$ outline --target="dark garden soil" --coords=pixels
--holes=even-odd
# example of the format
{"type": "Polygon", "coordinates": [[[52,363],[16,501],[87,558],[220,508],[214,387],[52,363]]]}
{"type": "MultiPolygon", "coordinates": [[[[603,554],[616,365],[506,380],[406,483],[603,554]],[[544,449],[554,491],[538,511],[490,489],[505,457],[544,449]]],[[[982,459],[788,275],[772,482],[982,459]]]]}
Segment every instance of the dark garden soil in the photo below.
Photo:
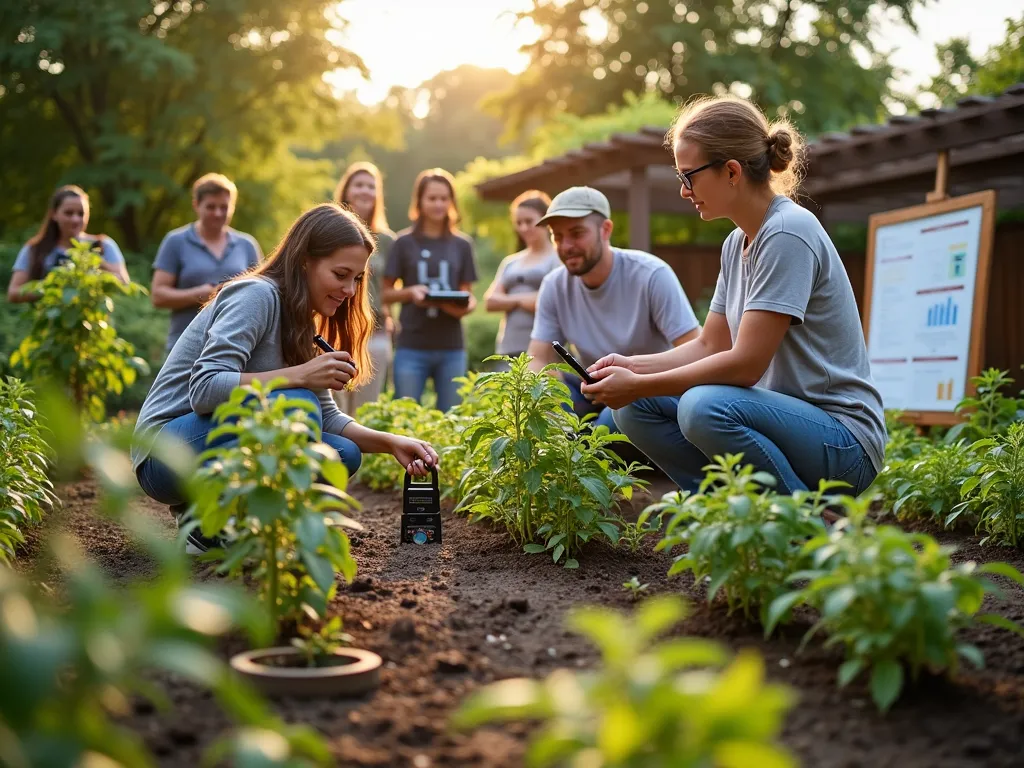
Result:
{"type": "MultiPolygon", "coordinates": [[[[285,720],[314,726],[329,738],[341,766],[521,766],[527,727],[518,724],[463,734],[450,732],[446,719],[467,693],[484,683],[511,676],[543,677],[559,666],[586,667],[598,660],[594,649],[562,628],[566,608],[586,602],[627,609],[632,601],[620,585],[634,574],[649,585],[648,594],[678,591],[694,599],[693,613],[682,628],[686,633],[719,639],[734,648],[754,647],[763,654],[771,677],[796,689],[798,702],[788,719],[783,739],[806,767],[881,768],[885,767],[1024,766],[1024,639],[991,627],[970,631],[964,639],[982,648],[988,665],[981,671],[965,670],[955,682],[927,678],[908,690],[887,716],[877,714],[862,681],[841,692],[834,681],[842,653],[824,650],[815,640],[799,655],[795,653],[806,624],[791,626],[766,643],[757,626],[726,615],[722,606],[707,607],[690,577],[667,580],[668,556],[652,552],[653,539],[637,555],[598,546],[583,554],[579,571],[566,571],[543,556],[521,555],[501,533],[446,514],[442,546],[398,545],[399,495],[373,493],[357,486],[351,490],[364,506],[358,517],[367,529],[352,538],[360,573],[354,584],[341,588],[336,606],[357,646],[378,652],[385,660],[380,689],[360,700],[280,700],[276,706],[285,720]]],[[[164,766],[197,766],[200,753],[228,724],[208,695],[187,684],[170,683],[173,711],[162,713],[140,703],[128,724],[143,735],[164,766]]],[[[61,488],[67,506],[64,524],[111,575],[120,579],[147,573],[151,564],[133,549],[117,527],[91,516],[96,494],[90,482],[61,488]]],[[[1005,560],[1021,568],[1024,558],[1011,550],[977,546],[967,532],[939,537],[960,546],[960,557],[981,560],[1005,560]]],[[[987,606],[1016,621],[1024,620],[1024,593],[1007,588],[1008,600],[987,606]]],[[[174,534],[166,508],[140,501],[137,511],[160,521],[170,537],[174,534]]],[[[652,496],[640,495],[633,505],[638,511],[652,496]]],[[[662,482],[651,487],[656,497],[669,488],[662,482]]]]}

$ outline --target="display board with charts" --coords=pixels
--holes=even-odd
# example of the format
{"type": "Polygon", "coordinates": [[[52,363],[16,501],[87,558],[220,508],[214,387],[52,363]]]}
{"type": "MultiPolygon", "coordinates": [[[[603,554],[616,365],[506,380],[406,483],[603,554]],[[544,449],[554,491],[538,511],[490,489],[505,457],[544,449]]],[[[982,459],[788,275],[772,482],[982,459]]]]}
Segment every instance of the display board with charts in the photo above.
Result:
{"type": "Polygon", "coordinates": [[[905,420],[920,424],[953,424],[959,420],[954,408],[971,391],[969,380],[980,373],[996,202],[996,193],[991,190],[871,216],[869,223],[867,265],[863,318],[872,375],[886,409],[902,410],[905,420]]]}

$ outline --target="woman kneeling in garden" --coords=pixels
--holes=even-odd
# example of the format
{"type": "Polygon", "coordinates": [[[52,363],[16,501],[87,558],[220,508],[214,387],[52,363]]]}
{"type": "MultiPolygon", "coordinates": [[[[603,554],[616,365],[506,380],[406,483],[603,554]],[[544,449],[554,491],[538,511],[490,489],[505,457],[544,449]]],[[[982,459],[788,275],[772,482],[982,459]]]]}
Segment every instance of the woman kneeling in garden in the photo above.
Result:
{"type": "MultiPolygon", "coordinates": [[[[331,394],[371,374],[366,344],[374,328],[364,273],[374,245],[371,234],[358,217],[335,204],[322,204],[303,214],[293,225],[280,245],[260,266],[223,284],[181,335],[169,354],[146,399],[138,419],[132,461],[139,483],[149,496],[182,512],[186,502],[173,472],[149,454],[142,436],[157,433],[179,439],[198,453],[207,448],[206,439],[214,425],[210,415],[239,385],[285,377],[293,388],[281,392],[289,398],[305,398],[316,405],[315,418],[322,427],[322,440],[337,450],[350,475],[359,468],[362,453],[391,453],[411,474],[422,475],[438,463],[438,456],[428,442],[365,428],[339,410],[331,394]],[[337,351],[318,355],[313,336],[318,332],[337,351]]],[[[202,549],[208,542],[189,542],[202,549]]]]}
{"type": "Polygon", "coordinates": [[[869,486],[882,465],[886,435],[881,399],[873,383],[853,289],[834,245],[816,217],[788,197],[796,187],[800,156],[799,136],[788,124],[769,125],[762,112],[746,101],[728,97],[698,101],[682,111],[670,133],[683,198],[692,202],[704,221],[728,217],[737,227],[723,244],[720,274],[708,316],[699,338],[664,353],[631,357],[612,354],[596,362],[590,369],[598,383],[581,388],[586,395],[615,409],[614,420],[622,432],[684,490],[696,491],[711,456],[742,453],[745,462],[773,475],[782,494],[817,487],[821,479],[841,481],[850,486],[842,491],[856,496],[869,486]]]}

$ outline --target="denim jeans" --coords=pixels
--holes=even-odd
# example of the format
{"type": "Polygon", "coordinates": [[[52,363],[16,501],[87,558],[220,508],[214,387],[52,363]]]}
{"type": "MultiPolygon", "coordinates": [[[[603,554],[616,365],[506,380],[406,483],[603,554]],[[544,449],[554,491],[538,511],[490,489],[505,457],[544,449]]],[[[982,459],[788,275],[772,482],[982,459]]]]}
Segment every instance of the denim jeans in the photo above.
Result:
{"type": "Polygon", "coordinates": [[[437,397],[437,409],[444,412],[460,402],[458,391],[459,385],[453,380],[467,373],[467,354],[465,349],[427,350],[399,348],[394,351],[393,378],[396,399],[408,397],[420,402],[428,379],[432,379],[437,397]]]}
{"type": "Polygon", "coordinates": [[[582,380],[578,375],[560,372],[562,379],[569,389],[574,411],[578,416],[582,417],[592,413],[598,413],[597,418],[588,422],[591,428],[601,425],[607,426],[610,432],[615,433],[621,432],[613,418],[614,410],[601,404],[590,401],[583,395],[580,389],[582,380]]]}
{"type": "Polygon", "coordinates": [[[841,481],[850,485],[834,492],[857,496],[869,486],[877,474],[868,456],[849,430],[828,413],[801,399],[764,389],[713,385],[692,388],[681,397],[647,397],[615,411],[615,420],[622,432],[683,490],[696,491],[705,474],[703,469],[714,455],[743,453],[743,462],[773,475],[777,481],[776,491],[787,495],[797,490],[816,490],[821,479],[841,481]]]}
{"type": "MultiPolygon", "coordinates": [[[[153,457],[148,457],[138,467],[136,475],[140,485],[146,494],[158,502],[176,507],[186,504],[187,500],[176,476],[168,467],[153,457]]],[[[210,443],[206,442],[207,435],[216,425],[211,417],[190,413],[171,420],[160,431],[160,435],[169,435],[185,443],[196,455],[209,448],[227,446],[237,441],[232,435],[223,435],[210,443]]],[[[351,477],[359,467],[361,462],[361,452],[353,441],[339,435],[322,433],[322,441],[337,450],[351,477]]],[[[275,390],[275,395],[282,395],[289,399],[304,399],[316,405],[317,409],[312,416],[322,428],[322,416],[317,396],[308,389],[275,390]]]]}

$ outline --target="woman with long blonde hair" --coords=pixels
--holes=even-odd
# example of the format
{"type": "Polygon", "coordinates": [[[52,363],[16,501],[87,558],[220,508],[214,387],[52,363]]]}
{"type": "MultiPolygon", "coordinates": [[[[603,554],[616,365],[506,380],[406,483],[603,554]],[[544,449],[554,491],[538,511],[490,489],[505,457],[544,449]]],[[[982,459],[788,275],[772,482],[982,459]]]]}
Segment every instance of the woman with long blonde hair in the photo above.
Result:
{"type": "MultiPolygon", "coordinates": [[[[364,273],[374,245],[371,234],[355,214],[327,202],[300,215],[277,248],[260,266],[221,285],[174,345],[149,392],[138,417],[132,461],[139,482],[145,493],[181,514],[185,501],[172,472],[146,449],[149,437],[158,433],[175,437],[200,453],[213,426],[211,414],[239,385],[285,377],[290,385],[286,396],[311,401],[325,442],[336,450],[351,475],[359,468],[362,453],[390,453],[410,474],[423,475],[439,462],[435,450],[424,441],[365,428],[339,410],[331,394],[359,381],[368,369],[367,343],[372,325],[364,273]],[[336,351],[320,353],[313,337],[319,333],[336,351]]],[[[204,552],[212,543],[193,530],[189,542],[190,552],[204,552]]]]}

